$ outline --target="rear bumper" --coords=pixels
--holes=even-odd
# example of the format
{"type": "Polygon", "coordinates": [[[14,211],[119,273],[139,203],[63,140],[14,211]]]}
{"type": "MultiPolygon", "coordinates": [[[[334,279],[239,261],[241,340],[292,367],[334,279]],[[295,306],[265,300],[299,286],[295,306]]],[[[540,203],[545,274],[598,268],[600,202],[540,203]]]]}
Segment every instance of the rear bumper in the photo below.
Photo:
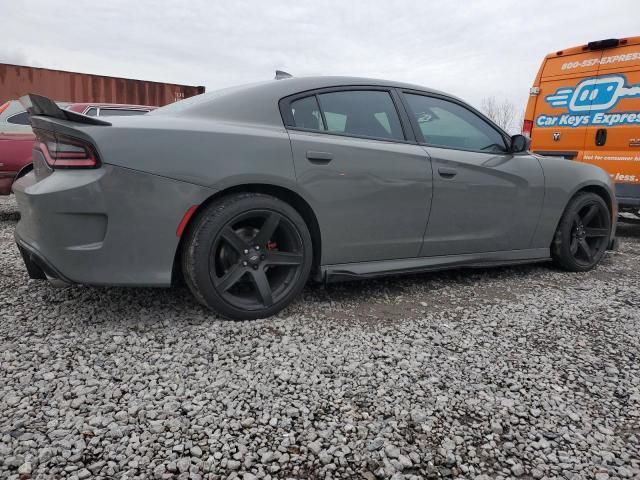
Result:
{"type": "Polygon", "coordinates": [[[0,171],[0,195],[10,195],[12,186],[17,173],[18,172],[8,172],[0,171]]]}
{"type": "Polygon", "coordinates": [[[15,238],[31,278],[53,278],[69,283],[97,285],[146,286],[169,286],[179,239],[176,235],[176,228],[185,212],[192,205],[201,203],[212,193],[209,189],[128,169],[106,165],[96,170],[60,170],[44,172],[41,166],[15,182],[14,189],[21,217],[16,227],[15,238]]]}
{"type": "Polygon", "coordinates": [[[21,254],[30,278],[35,279],[54,279],[68,284],[73,283],[62,274],[39,252],[33,247],[21,240],[18,234],[15,235],[16,243],[21,254]]]}

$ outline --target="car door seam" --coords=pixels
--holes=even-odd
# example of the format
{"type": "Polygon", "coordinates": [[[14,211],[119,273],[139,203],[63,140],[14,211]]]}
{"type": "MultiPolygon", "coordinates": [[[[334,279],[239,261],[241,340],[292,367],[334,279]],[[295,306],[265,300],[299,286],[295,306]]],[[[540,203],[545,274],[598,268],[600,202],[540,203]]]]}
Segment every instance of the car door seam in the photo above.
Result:
{"type": "Polygon", "coordinates": [[[431,156],[425,147],[421,145],[421,148],[425,151],[429,164],[431,171],[431,196],[429,204],[429,209],[424,227],[421,245],[417,253],[418,256],[422,256],[424,248],[428,226],[431,215],[433,208],[435,187],[434,176],[433,161],[431,156]]]}
{"type": "Polygon", "coordinates": [[[534,230],[529,242],[529,248],[531,248],[537,235],[542,218],[545,207],[547,194],[546,181],[545,171],[540,161],[537,157],[534,157],[540,167],[542,173],[543,185],[543,192],[541,204],[539,209],[538,216],[534,230]]]}

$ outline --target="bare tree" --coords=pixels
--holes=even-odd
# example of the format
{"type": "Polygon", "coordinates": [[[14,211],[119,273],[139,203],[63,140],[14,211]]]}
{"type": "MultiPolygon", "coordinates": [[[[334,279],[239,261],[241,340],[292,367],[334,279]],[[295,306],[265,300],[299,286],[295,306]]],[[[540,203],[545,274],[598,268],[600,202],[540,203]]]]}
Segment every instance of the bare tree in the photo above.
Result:
{"type": "Polygon", "coordinates": [[[516,131],[513,133],[521,133],[523,125],[524,125],[525,113],[527,112],[524,110],[522,110],[519,116],[515,128],[516,126],[516,131]]]}
{"type": "Polygon", "coordinates": [[[486,115],[506,131],[510,133],[514,133],[519,129],[519,125],[516,125],[516,111],[514,105],[508,100],[499,101],[494,96],[482,98],[481,105],[481,109],[485,115],[486,115]]]}

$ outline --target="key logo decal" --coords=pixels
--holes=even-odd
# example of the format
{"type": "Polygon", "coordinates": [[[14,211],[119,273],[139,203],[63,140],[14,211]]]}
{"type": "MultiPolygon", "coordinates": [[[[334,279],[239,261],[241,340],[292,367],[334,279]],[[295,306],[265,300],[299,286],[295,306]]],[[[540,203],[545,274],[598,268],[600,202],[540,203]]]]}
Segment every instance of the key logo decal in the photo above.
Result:
{"type": "Polygon", "coordinates": [[[536,127],[548,127],[563,126],[574,127],[592,125],[615,126],[619,125],[640,124],[640,111],[619,112],[607,114],[620,100],[628,98],[640,98],[640,84],[628,85],[624,75],[609,75],[600,77],[587,78],[574,87],[560,87],[552,94],[545,96],[544,100],[552,107],[566,109],[569,113],[554,116],[542,114],[536,118],[536,127]]]}

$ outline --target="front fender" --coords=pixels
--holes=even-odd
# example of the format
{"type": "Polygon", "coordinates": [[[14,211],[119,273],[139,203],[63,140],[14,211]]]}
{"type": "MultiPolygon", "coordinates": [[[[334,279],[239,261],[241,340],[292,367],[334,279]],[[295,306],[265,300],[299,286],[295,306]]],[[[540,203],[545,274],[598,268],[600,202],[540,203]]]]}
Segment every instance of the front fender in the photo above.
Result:
{"type": "Polygon", "coordinates": [[[596,166],[579,162],[551,157],[536,156],[543,169],[545,180],[545,195],[538,226],[532,242],[532,248],[547,248],[551,243],[561,217],[568,203],[579,191],[590,190],[606,196],[612,213],[612,237],[615,233],[617,213],[617,203],[614,184],[606,171],[596,166]]]}

